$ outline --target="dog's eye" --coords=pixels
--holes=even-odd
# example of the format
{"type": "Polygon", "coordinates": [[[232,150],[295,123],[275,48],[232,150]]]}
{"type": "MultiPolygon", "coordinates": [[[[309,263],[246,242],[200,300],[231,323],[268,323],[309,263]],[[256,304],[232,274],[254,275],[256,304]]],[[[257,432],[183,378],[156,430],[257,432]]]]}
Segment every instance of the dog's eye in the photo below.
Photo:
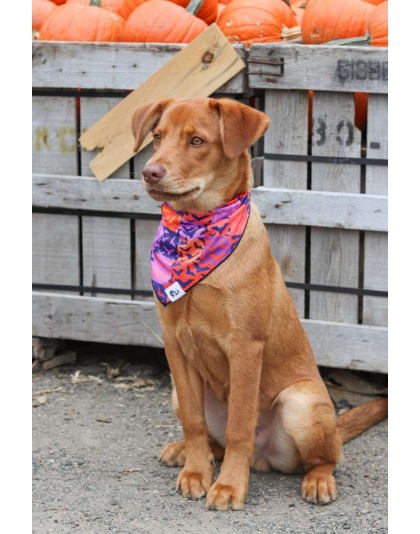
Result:
{"type": "Polygon", "coordinates": [[[191,140],[190,144],[196,146],[202,145],[204,142],[204,140],[197,136],[194,136],[191,140]]]}
{"type": "Polygon", "coordinates": [[[161,135],[159,134],[154,134],[154,141],[155,143],[159,143],[161,139],[161,135]]]}

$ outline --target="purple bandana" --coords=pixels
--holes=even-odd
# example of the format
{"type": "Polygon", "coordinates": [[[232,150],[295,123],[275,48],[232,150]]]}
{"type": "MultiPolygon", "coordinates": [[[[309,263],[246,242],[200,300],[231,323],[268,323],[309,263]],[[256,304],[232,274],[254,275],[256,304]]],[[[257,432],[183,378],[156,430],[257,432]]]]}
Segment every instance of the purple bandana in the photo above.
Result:
{"type": "Polygon", "coordinates": [[[157,297],[164,306],[179,299],[192,287],[204,278],[227,258],[235,249],[240,241],[248,221],[250,210],[250,192],[245,192],[234,198],[226,204],[210,212],[198,212],[176,211],[166,203],[161,205],[162,218],[152,247],[151,258],[152,284],[157,297]]]}

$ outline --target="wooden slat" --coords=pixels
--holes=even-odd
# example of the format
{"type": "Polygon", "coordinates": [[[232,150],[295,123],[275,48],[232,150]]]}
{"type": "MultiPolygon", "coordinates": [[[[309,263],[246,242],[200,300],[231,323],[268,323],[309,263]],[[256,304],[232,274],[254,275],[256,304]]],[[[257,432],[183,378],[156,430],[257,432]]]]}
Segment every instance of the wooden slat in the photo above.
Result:
{"type": "Polygon", "coordinates": [[[79,263],[79,221],[77,216],[72,216],[34,213],[32,220],[32,283],[80,285],[79,263]]]}
{"type": "Polygon", "coordinates": [[[154,304],[150,302],[133,301],[87,297],[76,297],[39,292],[33,292],[32,310],[33,314],[33,326],[32,335],[36,337],[43,337],[129,345],[140,345],[156,347],[163,346],[156,336],[162,337],[154,304]]]}
{"type": "MultiPolygon", "coordinates": [[[[387,231],[388,202],[386,196],[299,190],[259,187],[252,190],[252,201],[257,205],[266,224],[275,224],[304,226],[309,225],[334,228],[356,229],[383,232],[387,231]]],[[[137,180],[110,180],[100,183],[89,177],[82,177],[37,174],[33,176],[33,206],[43,208],[74,209],[113,213],[128,213],[150,215],[160,215],[159,203],[153,200],[146,194],[137,180]]]]}
{"type": "Polygon", "coordinates": [[[249,84],[251,88],[262,89],[309,89],[342,92],[355,91],[378,93],[388,93],[388,48],[347,46],[311,45],[280,43],[269,44],[255,44],[251,47],[248,59],[249,84]]]}
{"type": "Polygon", "coordinates": [[[76,103],[75,98],[55,97],[33,97],[32,112],[32,168],[33,172],[65,174],[78,174],[77,152],[76,103]]]}
{"type": "MultiPolygon", "coordinates": [[[[131,253],[130,220],[111,217],[91,217],[83,216],[82,221],[83,285],[97,287],[109,287],[129,289],[131,285],[131,253]]],[[[121,98],[111,98],[107,97],[99,98],[80,98],[80,123],[82,132],[86,130],[122,100],[121,98]]],[[[96,153],[81,149],[81,171],[83,175],[93,176],[89,164],[96,153]]],[[[120,178],[128,179],[130,175],[130,167],[128,161],[109,177],[111,181],[120,178]]],[[[130,295],[125,295],[118,298],[130,299],[130,295]]],[[[94,293],[94,296],[108,296],[100,293],[94,293]]]]}
{"type": "MultiPolygon", "coordinates": [[[[162,347],[162,343],[158,338],[162,337],[154,303],[150,302],[119,300],[58,295],[34,292],[32,308],[33,314],[33,328],[32,335],[38,337],[81,340],[110,343],[162,347]]],[[[387,373],[387,329],[379,327],[370,327],[319,321],[301,320],[311,342],[318,365],[367,371],[387,373]]]]}
{"type": "MultiPolygon", "coordinates": [[[[98,147],[104,150],[91,161],[90,167],[100,182],[105,179],[133,156],[134,136],[131,130],[131,121],[133,113],[139,105],[155,100],[171,97],[208,96],[212,94],[231,78],[246,66],[216,24],[214,23],[153,74],[79,138],[81,145],[89,151],[98,147]],[[203,63],[204,54],[213,58],[210,63],[203,63]]],[[[151,139],[149,134],[140,149],[150,143],[151,139]]]]}
{"type": "MultiPolygon", "coordinates": [[[[359,130],[354,127],[354,95],[329,92],[313,92],[313,125],[312,154],[319,156],[334,156],[361,157],[361,135],[359,130]]],[[[344,230],[311,228],[311,248],[310,279],[311,283],[325,285],[357,288],[359,281],[359,232],[348,230],[346,225],[344,230]]],[[[314,319],[352,323],[358,323],[358,301],[357,296],[338,293],[312,291],[310,295],[310,318],[314,319]]],[[[359,193],[361,188],[361,171],[358,165],[312,163],[312,190],[359,193]]]]}
{"type": "MultiPolygon", "coordinates": [[[[131,289],[131,255],[130,220],[107,217],[93,217],[83,216],[82,221],[83,271],[83,286],[106,287],[131,289]]],[[[93,296],[106,296],[99,292],[95,292],[93,296]]],[[[131,299],[128,295],[117,297],[131,299]]]]}
{"type": "MultiPolygon", "coordinates": [[[[264,152],[275,154],[307,154],[308,97],[306,91],[278,91],[266,90],[265,95],[265,111],[271,118],[271,124],[264,138],[264,152]]],[[[281,268],[286,281],[298,282],[303,283],[305,279],[306,228],[288,226],[287,216],[282,222],[282,226],[267,225],[273,253],[281,268]]],[[[270,187],[272,193],[276,194],[276,188],[299,189],[303,190],[307,189],[307,164],[303,162],[282,161],[264,159],[264,170],[263,183],[265,187],[270,187]]],[[[289,289],[299,313],[303,316],[304,312],[304,291],[297,289],[289,289]]],[[[269,215],[275,205],[286,207],[282,202],[264,206],[262,210],[265,222],[270,223],[269,215]]]]}
{"type": "MultiPolygon", "coordinates": [[[[370,232],[366,232],[364,242],[364,288],[388,291],[388,234],[377,234],[370,232]]],[[[369,95],[368,102],[367,157],[388,158],[388,95],[369,95]]],[[[366,296],[363,299],[363,323],[371,325],[384,326],[388,325],[388,299],[366,296]]],[[[367,167],[366,172],[366,194],[388,195],[388,168],[382,169],[367,167]]]]}
{"type": "MultiPolygon", "coordinates": [[[[69,88],[115,90],[132,90],[142,83],[187,46],[183,44],[107,43],[33,41],[32,82],[33,88],[69,88]]],[[[218,91],[227,94],[243,94],[246,90],[246,74],[243,70],[221,86],[218,91]]],[[[234,43],[233,48],[244,61],[246,57],[245,46],[234,43]]]]}

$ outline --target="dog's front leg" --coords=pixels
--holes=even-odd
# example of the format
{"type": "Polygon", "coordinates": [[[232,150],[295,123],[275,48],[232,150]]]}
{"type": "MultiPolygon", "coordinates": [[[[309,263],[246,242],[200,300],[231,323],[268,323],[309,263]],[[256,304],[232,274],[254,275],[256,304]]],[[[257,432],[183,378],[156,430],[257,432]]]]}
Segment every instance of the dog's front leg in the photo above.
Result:
{"type": "Polygon", "coordinates": [[[176,342],[165,343],[167,357],[178,396],[179,414],[183,429],[184,439],[185,464],[177,479],[177,487],[184,497],[200,498],[206,495],[213,481],[214,459],[209,443],[209,438],[204,411],[204,390],[202,378],[193,366],[188,363],[186,358],[176,342]]]}
{"type": "Polygon", "coordinates": [[[228,417],[225,436],[226,442],[225,454],[219,477],[208,492],[206,506],[211,509],[224,510],[234,509],[238,510],[243,508],[248,486],[251,458],[254,450],[255,430],[258,414],[258,399],[262,362],[263,344],[258,342],[248,343],[244,342],[245,347],[237,347],[229,359],[229,365],[230,387],[228,405],[228,417]]]}

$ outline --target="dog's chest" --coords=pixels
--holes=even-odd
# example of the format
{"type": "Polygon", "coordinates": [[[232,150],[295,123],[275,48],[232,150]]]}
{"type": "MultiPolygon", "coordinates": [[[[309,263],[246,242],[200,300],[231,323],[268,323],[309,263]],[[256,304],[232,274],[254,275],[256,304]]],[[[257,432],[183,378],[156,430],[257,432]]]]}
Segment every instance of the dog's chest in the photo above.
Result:
{"type": "Polygon", "coordinates": [[[196,368],[205,381],[219,384],[224,387],[229,375],[228,368],[228,351],[230,332],[228,316],[225,309],[225,303],[215,291],[204,282],[194,288],[178,301],[161,310],[161,314],[165,316],[162,323],[164,329],[171,325],[166,331],[168,335],[174,336],[183,354],[190,364],[196,368]]]}

